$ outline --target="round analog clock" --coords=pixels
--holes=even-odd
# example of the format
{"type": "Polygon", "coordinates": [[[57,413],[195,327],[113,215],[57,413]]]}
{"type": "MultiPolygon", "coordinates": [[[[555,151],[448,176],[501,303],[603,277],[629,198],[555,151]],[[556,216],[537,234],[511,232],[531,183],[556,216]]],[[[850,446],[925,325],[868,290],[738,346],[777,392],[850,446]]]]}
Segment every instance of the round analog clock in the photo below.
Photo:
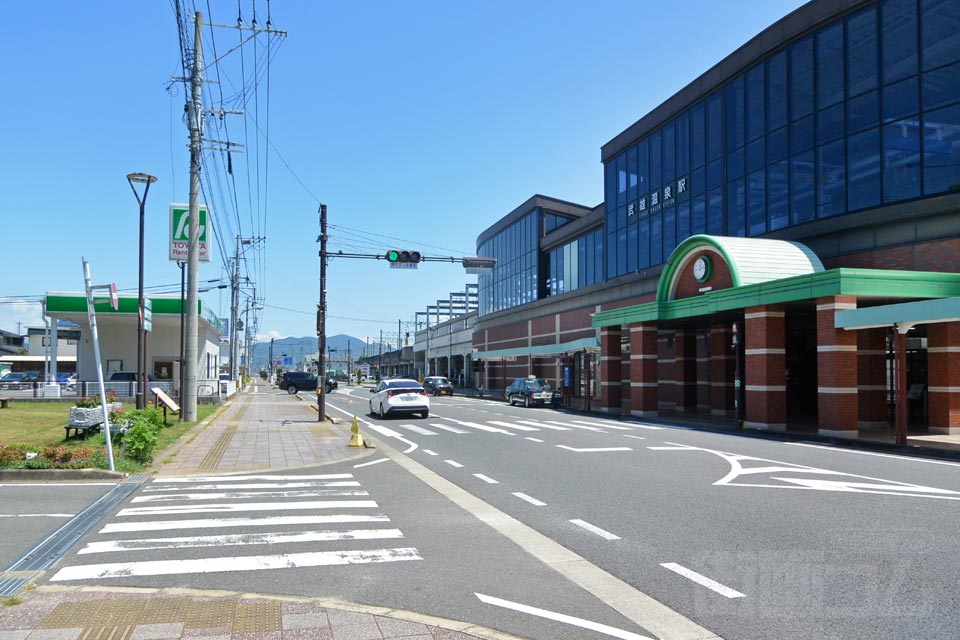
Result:
{"type": "Polygon", "coordinates": [[[701,255],[695,262],[693,266],[693,274],[697,281],[702,282],[706,281],[711,276],[711,262],[709,257],[705,255],[701,255]]]}

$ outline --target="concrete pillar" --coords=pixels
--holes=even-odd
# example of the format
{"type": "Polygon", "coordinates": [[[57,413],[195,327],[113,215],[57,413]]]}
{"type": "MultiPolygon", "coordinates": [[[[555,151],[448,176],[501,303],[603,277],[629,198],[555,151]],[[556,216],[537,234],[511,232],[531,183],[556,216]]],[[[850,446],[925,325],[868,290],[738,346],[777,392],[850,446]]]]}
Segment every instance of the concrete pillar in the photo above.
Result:
{"type": "Polygon", "coordinates": [[[697,402],[697,384],[696,335],[695,331],[683,329],[676,331],[674,340],[675,368],[675,392],[676,412],[692,412],[696,410],[697,402]]]}
{"type": "Polygon", "coordinates": [[[887,384],[887,366],[886,351],[887,329],[883,328],[857,330],[858,401],[858,421],[860,428],[874,428],[883,427],[888,424],[888,412],[886,396],[887,384]]]}
{"type": "Polygon", "coordinates": [[[786,431],[785,309],[783,305],[767,305],[746,308],[744,313],[745,325],[743,333],[745,361],[745,419],[748,427],[757,429],[773,431],[786,431]]]}
{"type": "Polygon", "coordinates": [[[621,327],[618,325],[609,327],[602,327],[600,334],[600,359],[599,376],[601,383],[601,393],[600,412],[618,415],[622,412],[622,403],[621,386],[622,380],[621,357],[621,327]]]}
{"type": "Polygon", "coordinates": [[[638,323],[630,326],[630,335],[631,357],[630,369],[631,399],[630,411],[633,416],[650,418],[658,416],[658,377],[657,354],[657,325],[652,323],[638,323]]]}
{"type": "Polygon", "coordinates": [[[710,411],[712,415],[730,417],[734,417],[734,383],[736,356],[731,344],[732,336],[730,325],[726,324],[711,325],[709,336],[710,382],[710,411]]]}
{"type": "Polygon", "coordinates": [[[818,422],[820,435],[854,438],[858,437],[858,376],[857,335],[856,331],[834,328],[834,316],[836,312],[856,308],[856,296],[841,295],[817,298],[817,364],[818,386],[818,422]]]}
{"type": "Polygon", "coordinates": [[[960,381],[960,322],[947,322],[927,325],[928,388],[929,432],[937,434],[960,435],[960,386],[951,383],[960,381]]]}

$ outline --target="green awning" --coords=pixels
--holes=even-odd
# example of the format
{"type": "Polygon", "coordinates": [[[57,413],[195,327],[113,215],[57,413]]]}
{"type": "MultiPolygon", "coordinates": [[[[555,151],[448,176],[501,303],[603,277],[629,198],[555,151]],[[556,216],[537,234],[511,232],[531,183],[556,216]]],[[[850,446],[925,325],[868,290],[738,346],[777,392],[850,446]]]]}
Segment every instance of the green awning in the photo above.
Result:
{"type": "Polygon", "coordinates": [[[893,326],[894,324],[905,325],[925,324],[956,321],[960,320],[960,298],[944,298],[946,299],[927,300],[839,311],[835,315],[835,328],[852,329],[861,329],[893,326]]]}
{"type": "Polygon", "coordinates": [[[494,359],[499,359],[520,356],[532,356],[561,355],[568,352],[599,347],[599,341],[597,337],[589,337],[558,344],[539,345],[486,351],[474,351],[471,355],[473,360],[494,359]]]}

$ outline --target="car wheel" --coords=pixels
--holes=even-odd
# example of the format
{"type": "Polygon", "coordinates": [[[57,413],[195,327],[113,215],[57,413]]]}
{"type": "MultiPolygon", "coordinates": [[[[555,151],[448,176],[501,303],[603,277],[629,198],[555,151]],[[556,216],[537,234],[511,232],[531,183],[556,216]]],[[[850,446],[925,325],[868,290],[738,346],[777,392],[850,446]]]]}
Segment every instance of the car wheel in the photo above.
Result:
{"type": "Polygon", "coordinates": [[[294,385],[288,385],[287,390],[288,394],[296,394],[298,391],[297,387],[294,385]]]}
{"type": "Polygon", "coordinates": [[[385,414],[382,402],[381,402],[379,406],[379,415],[381,418],[385,418],[386,414],[385,414]]]}
{"type": "Polygon", "coordinates": [[[524,399],[524,406],[525,408],[529,408],[530,406],[530,400],[529,396],[525,396],[524,399]]]}
{"type": "Polygon", "coordinates": [[[433,395],[436,397],[439,397],[440,395],[440,394],[439,390],[435,391],[434,391],[433,395]]]}
{"type": "Polygon", "coordinates": [[[427,419],[429,416],[429,411],[427,410],[421,412],[421,418],[423,419],[427,419]]]}

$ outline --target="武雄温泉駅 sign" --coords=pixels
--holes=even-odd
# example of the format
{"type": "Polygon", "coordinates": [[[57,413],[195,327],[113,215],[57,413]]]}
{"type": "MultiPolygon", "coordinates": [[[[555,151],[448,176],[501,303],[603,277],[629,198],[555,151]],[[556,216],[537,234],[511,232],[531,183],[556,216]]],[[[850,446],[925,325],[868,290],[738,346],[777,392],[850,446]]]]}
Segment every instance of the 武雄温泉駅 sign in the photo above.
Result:
{"type": "MultiPolygon", "coordinates": [[[[170,243],[169,260],[184,262],[188,260],[189,250],[189,205],[183,204],[170,204],[170,243]]],[[[204,205],[200,205],[198,220],[198,248],[199,262],[210,262],[209,242],[210,234],[208,208],[204,205]]]]}

